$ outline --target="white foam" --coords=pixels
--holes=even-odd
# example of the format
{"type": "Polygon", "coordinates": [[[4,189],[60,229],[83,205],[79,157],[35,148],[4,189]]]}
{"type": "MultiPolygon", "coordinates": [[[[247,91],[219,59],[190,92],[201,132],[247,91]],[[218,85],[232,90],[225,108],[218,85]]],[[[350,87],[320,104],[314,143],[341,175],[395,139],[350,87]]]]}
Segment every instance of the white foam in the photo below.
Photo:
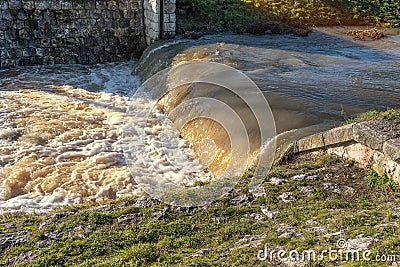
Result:
{"type": "Polygon", "coordinates": [[[30,68],[24,69],[15,77],[0,79],[0,83],[7,80],[11,82],[0,93],[0,145],[0,198],[0,213],[17,211],[30,212],[46,212],[57,206],[88,201],[99,201],[103,199],[143,195],[147,178],[157,176],[159,185],[168,186],[173,184],[192,185],[196,179],[206,180],[211,178],[210,174],[205,173],[199,162],[194,159],[194,154],[187,146],[171,123],[165,123],[166,117],[158,112],[153,115],[153,122],[146,127],[142,127],[147,121],[147,106],[155,104],[139,99],[131,99],[116,94],[124,90],[124,95],[128,95],[136,88],[138,80],[131,76],[131,64],[120,64],[88,67],[74,66],[63,66],[63,72],[50,68],[41,70],[41,75],[37,77],[37,72],[30,68]],[[131,167],[134,178],[128,169],[122,149],[122,141],[123,129],[126,124],[124,117],[126,108],[133,100],[135,109],[130,126],[130,133],[140,133],[144,130],[148,133],[144,143],[141,136],[130,135],[130,152],[136,160],[131,167]],[[89,74],[80,76],[75,73],[69,80],[61,80],[75,72],[82,69],[89,74]],[[96,87],[102,92],[91,92],[84,90],[86,86],[91,88],[96,87]],[[61,85],[67,83],[74,85],[61,85]]]}

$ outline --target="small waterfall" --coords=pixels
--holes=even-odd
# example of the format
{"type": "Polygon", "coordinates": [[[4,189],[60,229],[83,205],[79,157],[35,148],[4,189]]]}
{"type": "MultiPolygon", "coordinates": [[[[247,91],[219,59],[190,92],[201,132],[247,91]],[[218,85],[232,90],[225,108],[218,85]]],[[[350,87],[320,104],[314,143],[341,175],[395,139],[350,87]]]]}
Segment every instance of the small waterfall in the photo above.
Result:
{"type": "Polygon", "coordinates": [[[63,65],[48,67],[28,67],[0,71],[0,197],[0,211],[44,211],[59,205],[136,195],[151,192],[170,203],[189,205],[204,204],[230,190],[237,178],[247,167],[258,167],[256,174],[262,177],[272,161],[280,156],[293,140],[341,123],[346,117],[372,109],[400,108],[400,88],[398,83],[400,60],[398,41],[391,38],[375,42],[357,42],[327,30],[318,30],[303,38],[286,35],[274,35],[260,36],[223,34],[203,37],[198,40],[179,39],[154,45],[147,50],[139,62],[100,64],[91,66],[63,65]],[[197,199],[198,203],[189,203],[182,198],[176,202],[176,195],[197,199]],[[173,189],[172,194],[163,194],[163,189],[173,189]],[[131,75],[135,65],[135,75],[131,75]]]}

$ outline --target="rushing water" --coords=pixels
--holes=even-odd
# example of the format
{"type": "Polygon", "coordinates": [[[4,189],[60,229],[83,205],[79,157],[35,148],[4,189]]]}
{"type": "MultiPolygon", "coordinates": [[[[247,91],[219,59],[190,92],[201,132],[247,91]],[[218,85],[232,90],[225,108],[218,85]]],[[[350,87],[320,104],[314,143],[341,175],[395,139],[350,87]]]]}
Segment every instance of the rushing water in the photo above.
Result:
{"type": "Polygon", "coordinates": [[[382,41],[353,41],[351,37],[339,34],[340,30],[322,29],[313,32],[307,37],[300,37],[288,35],[248,36],[235,35],[206,36],[199,40],[179,40],[156,48],[154,53],[151,49],[143,57],[138,67],[138,73],[146,78],[155,72],[157,67],[162,68],[169,64],[177,64],[184,61],[207,60],[224,63],[242,71],[255,81],[267,98],[276,115],[278,132],[315,125],[336,123],[351,115],[373,109],[383,109],[400,106],[400,84],[398,80],[400,72],[400,38],[389,36],[382,41]]]}
{"type": "MultiPolygon", "coordinates": [[[[179,136],[192,141],[200,136],[199,131],[207,133],[207,124],[187,126],[180,133],[157,111],[146,129],[149,135],[144,144],[133,141],[135,161],[129,173],[122,150],[121,138],[126,106],[134,106],[135,126],[149,121],[145,112],[152,103],[139,98],[133,100],[129,98],[139,86],[139,76],[143,81],[165,67],[185,62],[202,61],[212,61],[227,64],[245,73],[258,85],[269,102],[276,121],[277,132],[286,140],[314,132],[339,123],[349,116],[372,109],[400,108],[400,40],[396,37],[389,37],[382,41],[366,42],[354,41],[335,30],[321,29],[304,38],[288,35],[247,36],[239,35],[226,35],[206,36],[198,40],[176,40],[150,47],[139,62],[115,63],[87,66],[27,67],[0,71],[0,168],[1,198],[0,207],[1,211],[22,210],[45,210],[56,205],[92,200],[142,194],[143,185],[136,183],[134,178],[158,176],[161,182],[175,182],[185,185],[192,185],[195,180],[210,180],[212,176],[196,158],[208,153],[203,146],[190,145],[179,136]],[[165,156],[165,144],[159,143],[161,136],[168,136],[169,150],[179,151],[172,159],[165,156]],[[131,74],[136,64],[136,76],[131,74]]],[[[176,106],[182,101],[182,96],[168,95],[169,105],[176,106]]],[[[166,113],[170,112],[162,99],[160,109],[166,113]]],[[[217,130],[224,137],[223,130],[208,129],[214,137],[217,130]]],[[[213,164],[212,171],[218,172],[220,164],[213,164]]],[[[247,124],[252,124],[250,117],[247,124]]]]}
{"type": "MultiPolygon", "coordinates": [[[[20,68],[1,72],[0,111],[0,169],[1,191],[0,211],[34,210],[38,212],[47,210],[55,206],[70,203],[81,203],[84,199],[91,201],[143,194],[142,185],[136,184],[126,164],[122,148],[122,132],[126,108],[130,105],[135,107],[135,124],[131,130],[146,122],[150,122],[144,112],[153,103],[139,99],[130,99],[123,95],[131,95],[139,84],[137,77],[131,75],[135,62],[89,66],[61,66],[20,68]]],[[[154,124],[143,128],[150,133],[144,144],[140,139],[131,140],[136,161],[130,166],[136,176],[147,177],[161,173],[165,183],[169,180],[190,185],[189,177],[193,180],[209,179],[211,175],[205,172],[183,140],[179,138],[179,132],[168,123],[158,124],[158,120],[165,121],[163,114],[156,114],[153,118],[154,124]],[[164,151],[165,145],[157,141],[160,135],[168,136],[171,144],[175,144],[169,149],[181,151],[175,154],[175,158],[167,160],[164,151]],[[173,164],[164,164],[172,161],[173,164]]]]}

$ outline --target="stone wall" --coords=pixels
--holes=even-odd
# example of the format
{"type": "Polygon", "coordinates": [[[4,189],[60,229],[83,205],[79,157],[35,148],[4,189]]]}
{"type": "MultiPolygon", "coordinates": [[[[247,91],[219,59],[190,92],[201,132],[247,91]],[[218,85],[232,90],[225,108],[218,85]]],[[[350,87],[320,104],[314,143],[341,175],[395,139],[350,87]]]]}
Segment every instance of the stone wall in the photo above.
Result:
{"type": "Polygon", "coordinates": [[[291,144],[283,156],[320,149],[325,149],[328,153],[335,154],[341,157],[352,160],[358,163],[363,167],[368,168],[373,168],[377,173],[381,175],[385,174],[400,183],[400,125],[390,121],[384,120],[373,120],[364,122],[351,124],[336,128],[320,133],[303,138],[291,144]]]}
{"type": "Polygon", "coordinates": [[[176,0],[144,0],[144,14],[146,29],[145,28],[146,42],[148,46],[153,43],[157,40],[161,38],[170,38],[175,36],[176,22],[176,17],[175,13],[176,9],[176,0]]]}
{"type": "MultiPolygon", "coordinates": [[[[86,64],[128,60],[134,58],[139,58],[146,45],[145,31],[149,35],[147,43],[151,43],[158,39],[160,30],[160,3],[151,0],[39,0],[0,0],[0,68],[12,67],[17,65],[62,64],[71,64],[75,63],[86,64]],[[144,18],[144,6],[148,7],[144,18]]],[[[165,2],[163,8],[165,15],[163,28],[166,30],[162,37],[170,37],[174,35],[175,29],[175,0],[157,0],[165,2]]]]}

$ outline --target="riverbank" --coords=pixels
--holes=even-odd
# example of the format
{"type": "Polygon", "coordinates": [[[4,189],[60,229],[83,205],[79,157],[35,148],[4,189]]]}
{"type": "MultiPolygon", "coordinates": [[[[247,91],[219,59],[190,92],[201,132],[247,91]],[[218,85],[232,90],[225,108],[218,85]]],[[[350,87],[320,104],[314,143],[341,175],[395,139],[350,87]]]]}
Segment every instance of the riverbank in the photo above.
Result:
{"type": "Polygon", "coordinates": [[[177,0],[177,33],[194,32],[212,33],[221,32],[246,33],[261,34],[265,32],[276,33],[292,33],[304,35],[308,32],[303,30],[309,27],[324,26],[355,26],[366,25],[388,27],[400,27],[400,22],[399,17],[400,7],[400,3],[387,0],[383,1],[366,1],[354,0],[324,1],[320,0],[314,1],[303,0],[297,1],[292,0],[284,1],[226,0],[196,0],[192,1],[186,0],[177,0]]]}
{"type": "MultiPolygon", "coordinates": [[[[393,259],[392,255],[399,257],[399,225],[400,207],[398,186],[386,177],[359,168],[351,161],[341,160],[318,151],[310,154],[298,155],[276,167],[255,193],[247,190],[248,176],[234,190],[206,208],[190,209],[172,207],[147,198],[125,198],[104,202],[94,202],[87,198],[86,204],[61,207],[47,214],[9,214],[0,216],[0,262],[8,265],[65,266],[144,266],[157,265],[206,266],[229,266],[264,265],[256,256],[263,248],[305,251],[309,249],[321,252],[330,248],[335,249],[338,239],[347,239],[351,249],[371,250],[371,259],[384,255],[393,259]]],[[[120,193],[131,196],[136,188],[126,188],[132,184],[118,141],[127,99],[117,96],[126,92],[131,70],[128,64],[122,74],[120,65],[116,65],[108,71],[99,66],[94,70],[77,66],[63,66],[62,70],[41,69],[41,73],[24,71],[8,73],[9,78],[2,80],[2,86],[17,89],[3,91],[8,114],[15,112],[15,116],[3,121],[10,123],[10,128],[19,126],[12,120],[25,123],[4,137],[13,149],[5,150],[5,154],[15,150],[17,163],[21,158],[21,144],[25,143],[27,160],[16,165],[5,162],[7,170],[15,171],[15,177],[23,179],[17,185],[23,190],[35,189],[56,192],[60,188],[75,189],[83,195],[116,197],[120,193]],[[65,186],[46,183],[41,187],[27,181],[26,166],[33,167],[37,181],[65,181],[65,186]],[[57,165],[66,169],[61,174],[50,157],[57,158],[57,165]],[[111,93],[91,93],[77,88],[111,93]],[[60,113],[67,125],[60,124],[60,113]],[[39,130],[43,138],[35,138],[39,130]],[[65,147],[60,151],[60,142],[65,147]],[[98,143],[107,145],[99,148],[98,143]],[[99,186],[98,177],[103,179],[99,186]]],[[[317,31],[306,38],[288,36],[233,36],[208,37],[208,44],[200,48],[176,49],[181,52],[169,59],[175,62],[202,60],[213,60],[234,66],[249,74],[267,94],[279,93],[272,98],[282,131],[301,127],[281,123],[306,117],[309,124],[317,123],[314,118],[334,118],[335,122],[342,121],[346,114],[354,114],[366,108],[398,105],[397,95],[398,53],[391,41],[362,42],[336,38],[317,31]],[[370,49],[376,46],[387,47],[384,53],[370,49]],[[307,112],[303,117],[299,111],[307,112]]],[[[282,262],[274,260],[265,264],[303,266],[303,262],[282,262]]],[[[307,264],[313,266],[335,265],[327,256],[322,261],[307,264]]],[[[336,263],[349,266],[366,266],[363,262],[336,263]]],[[[157,60],[156,53],[149,53],[149,58],[157,60]]],[[[367,266],[383,266],[380,261],[367,266]]],[[[161,49],[156,51],[163,56],[168,55],[161,49]]],[[[150,154],[146,149],[137,156],[150,154]]],[[[153,170],[139,165],[139,170],[153,170]]],[[[26,198],[26,203],[32,203],[32,199],[26,198]]]]}
{"type": "Polygon", "coordinates": [[[287,145],[286,151],[277,158],[288,157],[294,154],[310,152],[319,149],[324,149],[327,153],[339,156],[339,157],[354,161],[362,167],[366,169],[372,169],[380,175],[385,176],[397,183],[400,182],[400,110],[396,109],[389,109],[386,111],[372,111],[364,113],[346,121],[343,126],[338,127],[302,138],[287,145]]]}
{"type": "MultiPolygon", "coordinates": [[[[256,191],[249,192],[247,186],[249,177],[245,177],[232,192],[206,208],[176,208],[145,197],[139,199],[127,198],[115,201],[64,207],[45,215],[25,214],[9,214],[0,216],[0,243],[1,263],[10,265],[33,266],[153,266],[163,265],[198,266],[259,266],[266,264],[277,266],[318,266],[336,265],[347,266],[365,266],[365,262],[331,261],[327,254],[323,259],[313,262],[258,259],[257,254],[265,248],[289,251],[296,250],[300,253],[305,250],[315,250],[318,256],[324,250],[337,248],[338,239],[347,240],[348,248],[362,251],[371,250],[370,259],[385,255],[392,262],[395,256],[400,261],[399,246],[400,188],[371,172],[356,167],[353,162],[339,159],[319,152],[295,157],[279,166],[275,166],[270,174],[256,191]]],[[[383,262],[369,262],[367,266],[382,266],[383,262]]]]}

